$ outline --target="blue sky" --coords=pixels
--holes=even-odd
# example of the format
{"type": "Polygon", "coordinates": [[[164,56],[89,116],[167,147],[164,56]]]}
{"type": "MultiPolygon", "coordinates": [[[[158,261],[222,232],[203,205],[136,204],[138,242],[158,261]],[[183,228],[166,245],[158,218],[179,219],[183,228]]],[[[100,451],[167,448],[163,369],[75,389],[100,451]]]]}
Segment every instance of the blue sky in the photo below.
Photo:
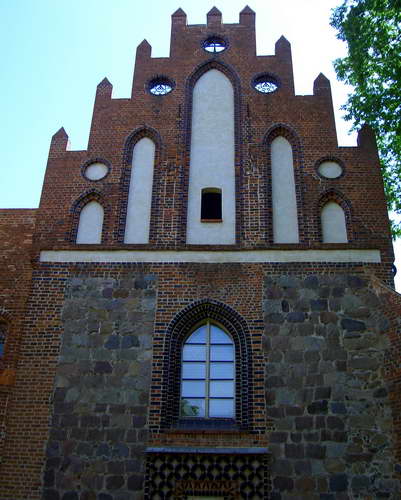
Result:
{"type": "MultiPolygon", "coordinates": [[[[63,125],[71,140],[71,149],[86,149],[96,86],[106,75],[113,85],[113,97],[128,97],[130,93],[136,47],[145,37],[152,46],[152,55],[156,57],[169,56],[170,15],[180,6],[187,14],[189,24],[206,23],[206,12],[215,5],[223,12],[223,22],[238,22],[239,13],[245,5],[245,0],[197,0],[155,0],[148,2],[133,0],[69,0],[65,2],[50,0],[0,0],[0,42],[3,49],[0,79],[0,100],[3,122],[0,138],[0,147],[4,158],[0,175],[0,208],[38,207],[51,136],[63,125]]],[[[273,54],[275,41],[283,34],[292,44],[296,93],[310,95],[315,77],[322,72],[331,80],[334,104],[337,109],[346,99],[347,89],[336,80],[332,65],[334,59],[345,54],[345,45],[336,39],[334,30],[329,26],[330,12],[341,0],[252,0],[247,3],[257,13],[257,54],[273,54]]],[[[347,135],[349,125],[341,121],[341,112],[336,111],[339,145],[356,145],[355,135],[347,135]]]]}

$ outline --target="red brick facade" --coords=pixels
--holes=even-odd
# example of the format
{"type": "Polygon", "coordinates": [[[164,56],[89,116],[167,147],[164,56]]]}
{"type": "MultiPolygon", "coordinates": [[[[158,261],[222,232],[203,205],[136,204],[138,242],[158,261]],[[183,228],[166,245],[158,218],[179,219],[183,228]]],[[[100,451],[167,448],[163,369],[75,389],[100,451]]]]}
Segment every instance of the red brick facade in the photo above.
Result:
{"type": "Polygon", "coordinates": [[[314,95],[295,96],[290,45],[283,37],[277,41],[274,55],[256,56],[254,13],[245,7],[237,24],[222,24],[218,9],[209,12],[207,25],[188,25],[182,9],[172,15],[171,49],[169,58],[151,58],[151,46],[145,41],[138,46],[131,99],[111,99],[112,86],[106,78],[98,85],[87,151],[68,151],[68,137],[63,128],[53,136],[39,209],[35,210],[0,210],[1,265],[0,319],[8,328],[4,355],[0,360],[0,500],[130,500],[144,498],[182,498],[191,494],[223,495],[228,483],[233,487],[227,498],[303,498],[308,499],[399,498],[399,475],[401,471],[400,298],[392,289],[393,252],[375,139],[366,126],[358,133],[358,147],[338,147],[329,82],[322,74],[314,80],[314,95]],[[224,73],[234,87],[236,224],[234,245],[186,245],[186,238],[193,87],[200,76],[212,68],[224,73]],[[203,317],[219,322],[232,336],[236,350],[236,421],[225,427],[217,422],[183,425],[179,415],[180,367],[183,339],[203,317]],[[299,244],[273,244],[270,144],[278,135],[287,139],[293,150],[299,234],[299,244]],[[145,136],[156,144],[149,245],[123,244],[133,148],[145,136]],[[314,251],[379,251],[380,262],[286,260],[204,262],[202,252],[270,251],[314,251]],[[93,199],[103,206],[104,216],[101,244],[75,244],[81,209],[93,199]],[[336,201],[345,212],[348,243],[323,243],[320,212],[327,201],[336,201]],[[41,252],[78,250],[99,254],[93,262],[48,262],[41,252]],[[107,263],[106,252],[128,251],[158,251],[156,262],[118,261],[107,263]],[[266,72],[279,82],[278,90],[270,94],[257,93],[251,82],[266,72]],[[172,81],[173,91],[163,97],[150,94],[149,82],[160,75],[172,81]],[[337,161],[344,169],[337,179],[322,178],[316,170],[322,161],[337,161]],[[109,171],[103,179],[91,182],[82,173],[93,162],[105,163],[109,171]],[[203,50],[202,41],[215,35],[227,42],[227,50],[214,55],[203,50]],[[184,250],[200,257],[198,262],[171,261],[184,250]]]}

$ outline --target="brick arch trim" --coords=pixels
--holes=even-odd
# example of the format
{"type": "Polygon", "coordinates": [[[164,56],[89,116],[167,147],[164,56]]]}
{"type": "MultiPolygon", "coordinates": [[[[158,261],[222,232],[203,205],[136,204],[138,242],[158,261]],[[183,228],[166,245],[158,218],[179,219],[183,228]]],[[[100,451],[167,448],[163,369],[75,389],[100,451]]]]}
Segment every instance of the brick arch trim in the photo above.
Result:
{"type": "MultiPolygon", "coordinates": [[[[290,125],[283,123],[276,123],[266,131],[262,140],[262,144],[267,150],[267,156],[266,175],[269,180],[267,187],[267,213],[272,214],[272,208],[271,157],[271,142],[278,137],[284,137],[290,144],[292,148],[295,183],[295,188],[297,207],[298,220],[299,240],[301,244],[307,242],[306,226],[303,211],[304,204],[303,181],[303,167],[304,163],[303,154],[303,149],[300,137],[296,130],[290,125]]],[[[272,217],[270,217],[266,225],[268,229],[268,239],[270,244],[273,244],[273,236],[272,217]]]]}
{"type": "Polygon", "coordinates": [[[123,162],[125,166],[129,166],[129,170],[131,167],[133,150],[136,143],[143,138],[146,137],[150,139],[155,143],[156,149],[156,154],[160,149],[162,145],[162,141],[159,132],[155,129],[149,126],[143,126],[132,131],[127,137],[124,143],[123,154],[123,162]]]}
{"type": "Polygon", "coordinates": [[[80,195],[78,199],[73,203],[70,210],[71,218],[71,227],[69,239],[70,243],[75,243],[76,241],[77,234],[80,216],[82,210],[90,201],[95,201],[103,207],[104,212],[104,216],[102,232],[102,243],[105,243],[106,235],[109,234],[110,217],[111,209],[110,204],[106,200],[103,192],[95,188],[91,188],[80,195]]]}
{"type": "Polygon", "coordinates": [[[236,382],[236,397],[235,420],[240,429],[250,429],[251,423],[252,359],[249,330],[245,320],[242,316],[229,306],[219,301],[208,299],[201,299],[189,305],[177,314],[168,326],[166,333],[166,356],[164,362],[164,374],[162,403],[163,407],[161,428],[169,428],[179,420],[179,410],[181,367],[181,353],[185,339],[195,325],[207,319],[214,320],[220,323],[231,335],[235,346],[236,382]]]}
{"type": "Polygon", "coordinates": [[[287,139],[290,143],[293,149],[294,155],[300,153],[301,147],[301,142],[300,137],[295,128],[288,124],[282,123],[276,123],[271,126],[265,133],[263,137],[262,142],[266,144],[270,144],[277,137],[281,136],[287,139]]]}
{"type": "Polygon", "coordinates": [[[332,188],[322,193],[317,201],[315,211],[318,215],[319,234],[319,238],[322,243],[323,237],[321,221],[321,212],[324,206],[329,202],[334,202],[338,204],[343,210],[345,215],[346,226],[347,232],[348,242],[351,242],[353,238],[352,215],[352,206],[350,200],[344,196],[342,192],[336,189],[332,188]]]}
{"type": "Polygon", "coordinates": [[[151,208],[151,224],[149,238],[151,243],[155,238],[155,228],[153,222],[157,217],[156,209],[157,203],[157,187],[160,182],[160,178],[161,174],[158,167],[161,163],[163,144],[161,136],[157,130],[151,127],[146,125],[132,131],[127,137],[124,144],[123,155],[123,165],[120,183],[119,210],[117,229],[114,237],[120,244],[124,244],[124,237],[126,224],[128,204],[128,199],[131,176],[133,151],[135,146],[141,139],[146,137],[152,140],[155,145],[155,154],[151,208]]]}

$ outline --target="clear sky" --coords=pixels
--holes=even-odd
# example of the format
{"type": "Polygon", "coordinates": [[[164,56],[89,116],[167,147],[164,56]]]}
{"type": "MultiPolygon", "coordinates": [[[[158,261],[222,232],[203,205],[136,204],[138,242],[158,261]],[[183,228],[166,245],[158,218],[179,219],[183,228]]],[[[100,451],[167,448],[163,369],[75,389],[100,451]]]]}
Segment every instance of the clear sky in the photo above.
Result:
{"type": "MultiPolygon", "coordinates": [[[[64,2],[51,0],[0,0],[0,42],[2,49],[2,62],[0,70],[0,104],[3,120],[0,137],[0,148],[3,158],[0,174],[0,208],[34,208],[38,206],[51,136],[62,126],[66,129],[73,149],[86,149],[96,86],[106,75],[113,85],[113,97],[130,97],[136,47],[145,37],[152,46],[152,57],[164,57],[169,55],[170,16],[180,6],[187,14],[189,24],[206,23],[206,14],[215,4],[223,13],[223,22],[236,23],[246,0],[154,0],[150,2],[135,0],[69,0],[64,2]]],[[[338,109],[345,100],[348,90],[335,77],[332,61],[346,53],[345,45],[335,38],[335,32],[329,25],[330,12],[341,0],[251,0],[247,3],[256,13],[257,50],[259,55],[274,53],[274,43],[283,34],[292,44],[296,94],[311,94],[314,79],[321,71],[331,80],[338,135],[340,145],[356,145],[355,135],[348,135],[349,124],[344,122],[338,109]]]]}

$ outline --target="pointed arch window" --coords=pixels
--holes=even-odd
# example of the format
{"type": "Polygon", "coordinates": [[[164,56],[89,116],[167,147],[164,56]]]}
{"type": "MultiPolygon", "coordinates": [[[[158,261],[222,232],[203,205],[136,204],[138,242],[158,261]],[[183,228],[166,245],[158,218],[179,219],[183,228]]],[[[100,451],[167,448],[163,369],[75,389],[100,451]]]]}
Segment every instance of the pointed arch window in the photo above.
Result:
{"type": "Polygon", "coordinates": [[[0,357],[1,359],[4,355],[5,347],[7,332],[7,326],[6,322],[1,319],[0,320],[0,357]]]}
{"type": "Polygon", "coordinates": [[[323,243],[347,243],[348,241],[346,221],[344,210],[340,205],[333,201],[328,201],[323,207],[321,211],[321,217],[322,237],[323,243]]]}
{"type": "Polygon", "coordinates": [[[79,220],[76,239],[76,244],[100,244],[102,240],[102,236],[104,213],[103,205],[93,200],[86,204],[81,210],[79,220]]]}
{"type": "Polygon", "coordinates": [[[234,418],[235,396],[235,352],[234,343],[230,335],[220,326],[213,322],[207,320],[195,328],[187,338],[183,345],[182,353],[180,417],[205,418],[234,418]]]}

